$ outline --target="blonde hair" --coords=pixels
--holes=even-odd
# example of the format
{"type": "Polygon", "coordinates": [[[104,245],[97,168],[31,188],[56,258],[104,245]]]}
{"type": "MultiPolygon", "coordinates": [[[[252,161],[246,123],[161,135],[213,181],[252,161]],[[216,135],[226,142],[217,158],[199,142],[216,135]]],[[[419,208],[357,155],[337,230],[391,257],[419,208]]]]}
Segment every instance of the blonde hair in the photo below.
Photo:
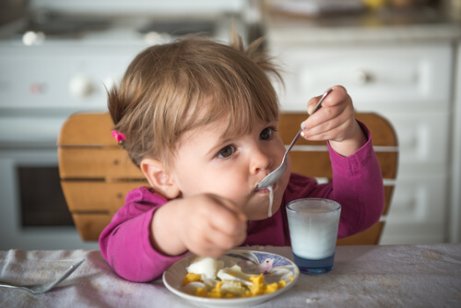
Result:
{"type": "Polygon", "coordinates": [[[128,67],[119,86],[108,92],[108,107],[116,129],[126,135],[124,146],[134,163],[138,165],[144,157],[155,158],[168,164],[174,155],[178,140],[187,131],[223,118],[228,120],[227,134],[238,135],[251,130],[256,120],[273,121],[278,118],[279,108],[276,93],[266,73],[273,73],[282,80],[275,66],[259,47],[260,41],[253,44],[245,51],[240,37],[235,37],[231,47],[208,39],[196,37],[187,37],[168,44],[151,46],[138,54],[128,67]]]}

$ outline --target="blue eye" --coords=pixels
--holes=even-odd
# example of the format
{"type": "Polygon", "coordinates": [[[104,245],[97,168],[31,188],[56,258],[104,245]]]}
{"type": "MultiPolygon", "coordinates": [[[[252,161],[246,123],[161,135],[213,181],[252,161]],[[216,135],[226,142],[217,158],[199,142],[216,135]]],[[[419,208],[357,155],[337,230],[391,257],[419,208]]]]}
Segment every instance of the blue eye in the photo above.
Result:
{"type": "Polygon", "coordinates": [[[261,140],[268,140],[272,139],[273,136],[276,131],[277,130],[273,127],[268,127],[266,128],[265,128],[261,131],[260,136],[261,140]]]}
{"type": "Polygon", "coordinates": [[[227,145],[229,146],[226,146],[219,151],[217,155],[220,158],[227,158],[229,157],[236,152],[236,147],[232,145],[227,145]]]}

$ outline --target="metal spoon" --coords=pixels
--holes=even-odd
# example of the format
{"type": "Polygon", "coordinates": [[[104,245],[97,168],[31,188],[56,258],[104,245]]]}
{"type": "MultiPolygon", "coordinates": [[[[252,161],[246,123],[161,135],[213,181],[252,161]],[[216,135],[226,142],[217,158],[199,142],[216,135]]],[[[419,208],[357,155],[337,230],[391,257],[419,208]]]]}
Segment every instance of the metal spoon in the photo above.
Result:
{"type": "Polygon", "coordinates": [[[82,260],[72,265],[60,276],[51,281],[32,286],[27,286],[15,285],[10,283],[0,282],[0,287],[5,288],[21,289],[35,295],[44,293],[50,290],[65,279],[75,271],[86,259],[82,259],[82,260]]]}
{"type": "MultiPolygon", "coordinates": [[[[283,174],[286,170],[287,166],[287,157],[288,153],[294,145],[300,136],[303,129],[299,129],[297,133],[286,150],[283,157],[280,165],[261,180],[256,186],[256,190],[260,190],[268,187],[273,185],[283,174]]],[[[322,96],[318,102],[315,106],[311,114],[315,113],[319,109],[324,100],[327,96],[332,90],[331,88],[324,92],[322,96]]]]}

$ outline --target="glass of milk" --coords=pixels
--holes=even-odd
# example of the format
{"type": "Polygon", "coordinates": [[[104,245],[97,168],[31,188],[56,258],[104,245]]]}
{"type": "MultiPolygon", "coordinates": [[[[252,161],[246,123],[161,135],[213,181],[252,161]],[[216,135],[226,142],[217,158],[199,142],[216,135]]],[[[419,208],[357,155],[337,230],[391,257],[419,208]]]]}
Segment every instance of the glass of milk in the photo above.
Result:
{"type": "Polygon", "coordinates": [[[295,262],[298,266],[301,272],[308,274],[320,274],[328,272],[333,268],[333,264],[335,252],[339,220],[341,208],[340,204],[332,200],[319,198],[305,198],[292,201],[286,206],[292,248],[295,262]]]}

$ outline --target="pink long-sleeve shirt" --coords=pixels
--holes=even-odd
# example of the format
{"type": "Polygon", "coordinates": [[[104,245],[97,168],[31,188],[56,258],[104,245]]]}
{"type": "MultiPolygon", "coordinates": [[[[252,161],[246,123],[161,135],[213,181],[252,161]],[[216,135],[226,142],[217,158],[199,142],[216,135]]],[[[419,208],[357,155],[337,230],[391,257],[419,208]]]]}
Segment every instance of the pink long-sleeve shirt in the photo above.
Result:
{"type": "MultiPolygon", "coordinates": [[[[264,245],[285,246],[290,245],[287,217],[285,208],[288,203],[293,200],[306,197],[321,197],[335,200],[341,204],[341,213],[338,234],[339,238],[354,234],[369,227],[378,220],[383,209],[384,201],[383,182],[379,165],[369,136],[367,142],[354,154],[348,157],[341,156],[328,146],[333,174],[333,182],[326,184],[318,184],[315,179],[295,174],[291,175],[289,183],[284,194],[281,207],[272,217],[262,220],[249,222],[247,230],[247,237],[243,245],[264,245]]],[[[99,243],[102,255],[118,275],[125,279],[140,282],[146,282],[160,277],[165,270],[182,256],[170,256],[162,254],[153,247],[150,240],[151,222],[156,210],[169,201],[145,186],[130,191],[127,195],[125,205],[119,209],[108,226],[104,229],[99,238],[99,243]]]]}

